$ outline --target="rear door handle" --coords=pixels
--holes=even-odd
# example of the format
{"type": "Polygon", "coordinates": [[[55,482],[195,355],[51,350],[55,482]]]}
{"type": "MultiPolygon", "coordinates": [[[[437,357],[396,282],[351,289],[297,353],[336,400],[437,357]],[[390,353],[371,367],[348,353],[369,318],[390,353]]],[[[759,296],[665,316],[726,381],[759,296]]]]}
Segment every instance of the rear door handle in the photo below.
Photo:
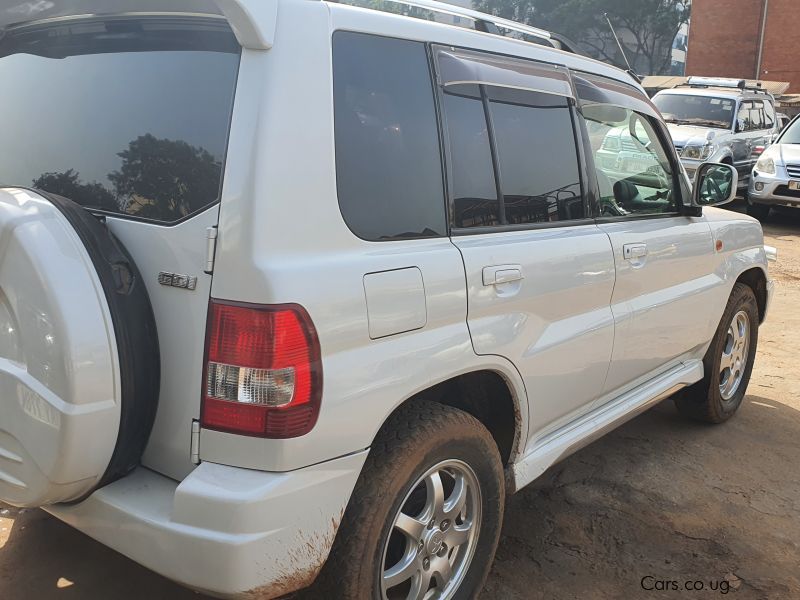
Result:
{"type": "Polygon", "coordinates": [[[519,264],[510,264],[508,265],[500,265],[484,267],[482,272],[483,286],[498,285],[523,280],[522,268],[519,264]]]}
{"type": "Polygon", "coordinates": [[[643,243],[633,243],[629,244],[623,244],[623,255],[625,260],[635,260],[643,258],[647,256],[647,245],[643,243]]]}

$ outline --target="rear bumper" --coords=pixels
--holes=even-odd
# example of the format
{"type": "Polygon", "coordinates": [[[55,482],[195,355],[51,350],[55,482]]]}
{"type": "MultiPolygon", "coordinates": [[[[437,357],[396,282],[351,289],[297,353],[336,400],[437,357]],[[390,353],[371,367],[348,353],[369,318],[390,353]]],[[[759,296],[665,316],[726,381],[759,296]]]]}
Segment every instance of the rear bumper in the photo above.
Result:
{"type": "Polygon", "coordinates": [[[141,467],[127,477],[99,490],[78,505],[55,505],[47,508],[48,512],[92,537],[147,567],[188,587],[220,597],[277,597],[310,585],[327,558],[340,521],[368,452],[362,452],[288,473],[267,473],[204,462],[180,483],[141,467]]]}

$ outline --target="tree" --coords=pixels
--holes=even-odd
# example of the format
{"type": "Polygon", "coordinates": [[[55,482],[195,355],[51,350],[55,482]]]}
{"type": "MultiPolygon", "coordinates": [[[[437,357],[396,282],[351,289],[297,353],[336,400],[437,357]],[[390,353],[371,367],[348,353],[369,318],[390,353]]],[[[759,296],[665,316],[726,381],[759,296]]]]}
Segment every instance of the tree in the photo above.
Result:
{"type": "Polygon", "coordinates": [[[33,187],[68,198],[84,206],[113,211],[119,210],[113,194],[98,182],[84,183],[80,180],[80,174],[72,168],[62,172],[53,172],[43,173],[32,182],[33,187]]]}
{"type": "Polygon", "coordinates": [[[478,10],[557,32],[574,40],[590,55],[627,69],[624,58],[620,54],[617,44],[604,17],[605,12],[616,29],[626,53],[634,69],[641,74],[667,74],[671,65],[672,44],[681,27],[689,18],[689,0],[472,0],[478,10]]]}
{"type": "Polygon", "coordinates": [[[123,212],[147,218],[172,220],[189,214],[212,203],[218,196],[222,165],[206,150],[181,141],[157,138],[149,133],[130,142],[128,148],[117,154],[123,160],[120,168],[107,176],[113,184],[123,212]]]}

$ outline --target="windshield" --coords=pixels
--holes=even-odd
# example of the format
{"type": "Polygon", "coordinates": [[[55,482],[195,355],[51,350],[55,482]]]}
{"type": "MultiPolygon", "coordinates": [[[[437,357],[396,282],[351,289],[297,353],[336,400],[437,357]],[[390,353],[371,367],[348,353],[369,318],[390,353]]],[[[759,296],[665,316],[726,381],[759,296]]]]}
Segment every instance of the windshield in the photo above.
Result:
{"type": "Polygon", "coordinates": [[[0,40],[0,81],[7,82],[0,97],[0,184],[40,189],[66,197],[92,210],[161,222],[175,222],[218,201],[241,47],[225,22],[216,19],[165,17],[153,18],[81,19],[47,26],[21,28],[0,40]]]}
{"type": "Polygon", "coordinates": [[[662,94],[657,96],[652,100],[662,114],[666,122],[684,125],[693,125],[728,129],[732,128],[735,109],[735,103],[734,99],[678,94],[662,94]]]}
{"type": "Polygon", "coordinates": [[[786,128],[776,143],[787,144],[800,144],[800,119],[794,119],[786,128]]]}

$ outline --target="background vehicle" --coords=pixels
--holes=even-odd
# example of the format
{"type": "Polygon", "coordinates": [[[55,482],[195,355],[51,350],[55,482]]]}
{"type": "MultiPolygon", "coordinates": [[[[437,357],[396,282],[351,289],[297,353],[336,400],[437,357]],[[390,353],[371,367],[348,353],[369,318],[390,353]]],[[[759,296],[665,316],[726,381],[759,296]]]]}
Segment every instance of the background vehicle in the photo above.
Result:
{"type": "Polygon", "coordinates": [[[636,81],[615,68],[557,49],[488,33],[477,13],[462,11],[474,29],[312,0],[229,0],[200,4],[165,0],[142,13],[139,2],[96,2],[19,4],[0,2],[0,81],[13,81],[13,93],[0,95],[0,290],[0,499],[18,506],[38,506],[144,565],[195,589],[224,597],[277,597],[315,583],[327,598],[459,597],[476,595],[487,575],[499,536],[505,496],[528,484],[561,458],[673,393],[683,413],[712,423],[727,420],[742,403],[770,296],[761,226],[750,217],[707,207],[731,200],[737,177],[731,165],[705,164],[691,191],[657,111],[636,81]],[[611,160],[598,146],[627,130],[636,151],[611,160]],[[58,103],[41,91],[59,89],[58,103]]]}
{"type": "Polygon", "coordinates": [[[744,80],[713,78],[690,77],[687,86],[661,91],[652,100],[659,109],[668,125],[675,147],[690,179],[694,179],[697,168],[705,162],[721,162],[735,166],[739,174],[739,186],[746,189],[750,174],[759,154],[773,139],[780,130],[775,111],[773,96],[756,88],[746,88],[744,80]]]}
{"type": "Polygon", "coordinates": [[[778,132],[781,132],[791,122],[792,118],[785,114],[780,112],[776,114],[778,126],[778,132]]]}
{"type": "Polygon", "coordinates": [[[747,204],[748,214],[761,219],[767,218],[772,206],[800,207],[800,127],[797,116],[783,131],[772,145],[765,150],[754,166],[748,191],[747,204]]]}

